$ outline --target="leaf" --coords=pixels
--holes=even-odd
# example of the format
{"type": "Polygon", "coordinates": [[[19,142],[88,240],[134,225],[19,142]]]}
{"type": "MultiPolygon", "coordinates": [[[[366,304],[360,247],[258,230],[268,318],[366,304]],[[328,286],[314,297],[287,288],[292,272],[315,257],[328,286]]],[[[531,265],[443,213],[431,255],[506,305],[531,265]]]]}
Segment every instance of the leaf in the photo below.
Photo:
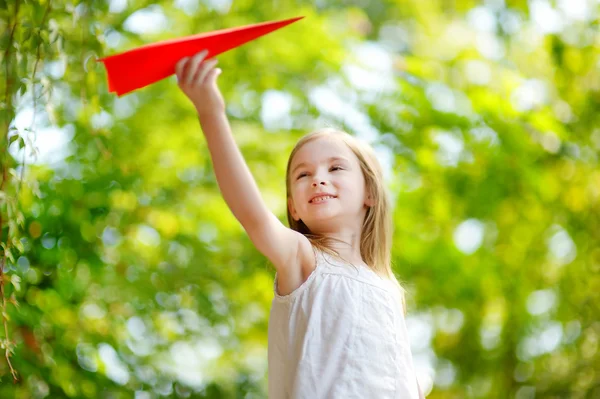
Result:
{"type": "Polygon", "coordinates": [[[15,288],[15,289],[18,293],[21,289],[21,279],[18,275],[14,274],[12,275],[11,276],[11,280],[12,284],[15,288]]]}
{"type": "Polygon", "coordinates": [[[12,264],[16,263],[13,255],[11,250],[10,249],[6,249],[5,252],[6,257],[12,264]]]}
{"type": "Polygon", "coordinates": [[[16,141],[20,138],[20,135],[16,134],[12,136],[9,139],[9,145],[10,145],[16,141]]]}
{"type": "Polygon", "coordinates": [[[19,210],[16,216],[17,223],[20,227],[24,227],[25,223],[25,215],[20,211],[19,210]]]}
{"type": "Polygon", "coordinates": [[[17,237],[16,236],[13,240],[13,245],[21,254],[25,252],[25,250],[22,240],[17,237]]]}
{"type": "Polygon", "coordinates": [[[49,33],[47,30],[43,30],[40,32],[40,36],[42,43],[48,43],[50,42],[49,37],[49,33]]]}
{"type": "Polygon", "coordinates": [[[9,302],[10,303],[18,309],[20,306],[20,305],[15,295],[15,292],[13,292],[10,297],[9,302]]]}

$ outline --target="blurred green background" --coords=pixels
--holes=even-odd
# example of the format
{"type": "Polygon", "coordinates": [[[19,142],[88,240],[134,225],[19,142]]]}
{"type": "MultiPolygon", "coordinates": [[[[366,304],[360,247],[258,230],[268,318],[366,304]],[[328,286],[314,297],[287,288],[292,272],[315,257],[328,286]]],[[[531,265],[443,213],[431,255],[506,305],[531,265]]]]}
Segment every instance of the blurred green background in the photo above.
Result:
{"type": "Polygon", "coordinates": [[[125,0],[51,1],[1,0],[0,107],[2,130],[1,236],[2,240],[0,398],[266,398],[267,330],[274,270],[251,244],[219,195],[204,140],[192,107],[171,78],[119,98],[107,91],[105,69],[95,59],[156,41],[235,26],[304,15],[305,19],[218,57],[223,73],[219,79],[236,138],[269,206],[282,220],[285,216],[284,164],[296,139],[317,127],[336,126],[373,143],[384,166],[395,209],[394,269],[408,291],[408,323],[418,377],[429,398],[600,398],[600,33],[600,0],[467,1],[457,0],[314,1],[196,0],[157,1],[125,0]],[[10,366],[19,374],[14,384],[10,366]]]}

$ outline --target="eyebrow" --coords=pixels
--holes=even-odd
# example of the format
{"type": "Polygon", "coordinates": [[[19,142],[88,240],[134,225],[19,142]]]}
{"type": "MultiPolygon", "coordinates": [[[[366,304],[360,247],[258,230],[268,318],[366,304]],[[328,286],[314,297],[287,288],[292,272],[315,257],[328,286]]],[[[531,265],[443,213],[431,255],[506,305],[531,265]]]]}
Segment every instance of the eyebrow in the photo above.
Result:
{"type": "MultiPolygon", "coordinates": [[[[338,161],[342,161],[349,162],[348,158],[336,156],[334,157],[330,157],[328,160],[328,162],[338,161]]],[[[307,163],[303,162],[294,167],[290,174],[291,175],[293,175],[296,171],[298,169],[307,165],[307,163]]]]}

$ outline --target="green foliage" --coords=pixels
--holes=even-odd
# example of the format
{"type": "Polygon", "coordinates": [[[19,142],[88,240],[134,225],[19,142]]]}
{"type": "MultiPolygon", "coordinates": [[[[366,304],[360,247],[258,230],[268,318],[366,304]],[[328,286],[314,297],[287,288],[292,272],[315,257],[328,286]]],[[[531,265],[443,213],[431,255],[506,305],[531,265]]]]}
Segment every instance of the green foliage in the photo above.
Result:
{"type": "Polygon", "coordinates": [[[547,2],[457,1],[302,2],[292,1],[36,1],[14,0],[0,6],[2,180],[0,199],[2,257],[0,349],[11,362],[0,362],[0,398],[131,397],[257,398],[266,396],[266,338],[274,272],[248,240],[220,197],[196,117],[172,77],[118,99],[107,91],[105,72],[97,58],[158,40],[251,23],[305,15],[304,20],[220,56],[220,82],[236,138],[270,208],[281,218],[285,216],[284,168],[290,148],[300,136],[316,126],[336,125],[373,142],[385,161],[395,206],[395,268],[409,293],[408,322],[414,332],[413,351],[421,383],[431,398],[592,397],[600,396],[600,245],[600,174],[597,161],[600,148],[600,61],[597,2],[588,1],[584,12],[549,5],[558,22],[538,17],[547,2]],[[131,22],[142,13],[154,15],[141,31],[131,22]],[[11,369],[18,371],[18,382],[12,383],[11,369]]]}

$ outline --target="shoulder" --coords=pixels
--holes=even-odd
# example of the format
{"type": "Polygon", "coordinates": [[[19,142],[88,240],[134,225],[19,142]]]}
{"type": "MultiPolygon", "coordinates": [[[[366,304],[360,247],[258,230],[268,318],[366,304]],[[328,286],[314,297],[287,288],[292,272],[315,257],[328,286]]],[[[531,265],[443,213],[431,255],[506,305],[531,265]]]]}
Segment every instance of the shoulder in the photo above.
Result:
{"type": "Polygon", "coordinates": [[[315,269],[317,260],[315,250],[309,240],[302,234],[295,232],[293,233],[298,234],[297,247],[294,259],[288,263],[277,268],[277,282],[278,295],[282,296],[289,295],[306,282],[306,281],[315,269]]]}

